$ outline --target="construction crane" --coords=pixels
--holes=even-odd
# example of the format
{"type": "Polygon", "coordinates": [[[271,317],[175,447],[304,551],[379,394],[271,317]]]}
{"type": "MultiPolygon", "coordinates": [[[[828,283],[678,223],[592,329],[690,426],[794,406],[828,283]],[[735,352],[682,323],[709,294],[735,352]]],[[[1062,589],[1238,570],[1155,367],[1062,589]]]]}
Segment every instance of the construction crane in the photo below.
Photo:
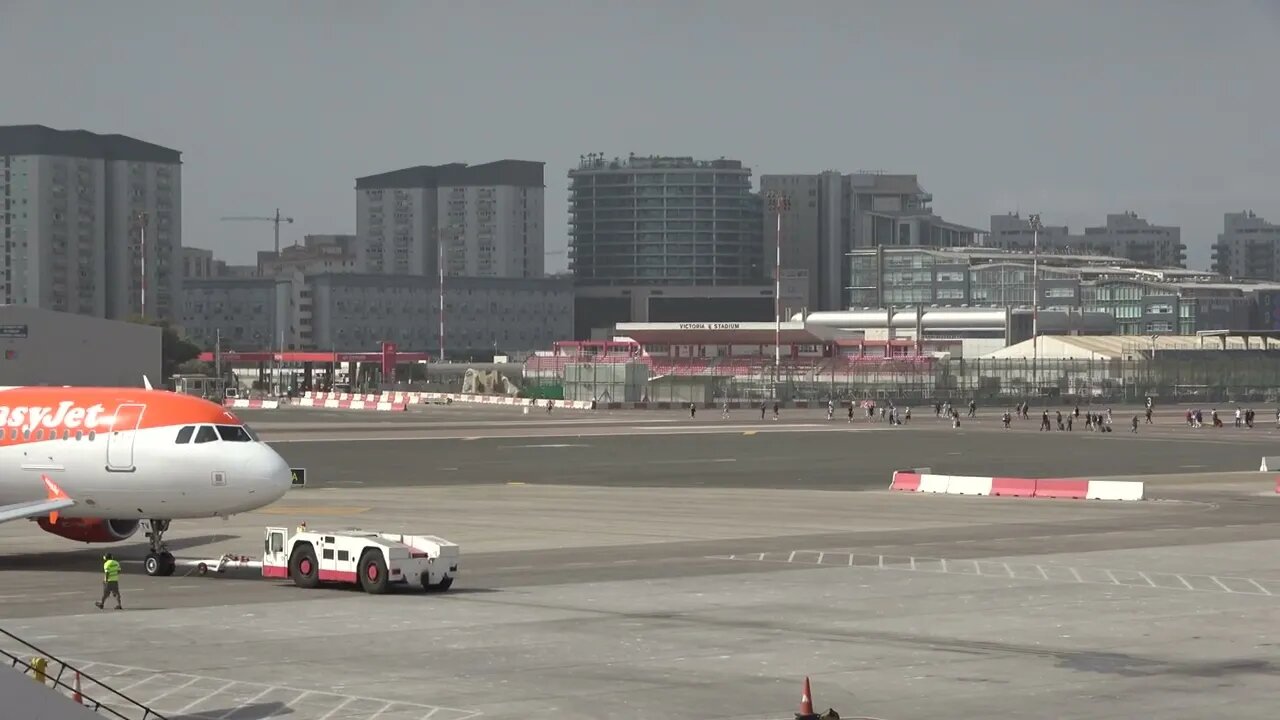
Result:
{"type": "Polygon", "coordinates": [[[274,226],[274,249],[276,257],[279,257],[280,251],[280,223],[284,222],[292,224],[295,220],[291,217],[282,217],[279,209],[277,208],[274,216],[232,216],[219,218],[223,221],[245,221],[272,222],[274,226]]]}
{"type": "MultiPolygon", "coordinates": [[[[292,224],[295,220],[291,217],[282,217],[279,209],[277,208],[274,216],[227,216],[219,219],[223,221],[240,221],[271,222],[274,226],[274,249],[276,258],[280,257],[280,223],[284,222],[292,224]]],[[[278,340],[281,354],[285,349],[284,334],[280,324],[280,318],[275,316],[272,337],[268,344],[268,348],[278,340]]],[[[282,391],[284,384],[282,376],[278,373],[273,371],[268,388],[274,388],[278,379],[282,391]]]]}

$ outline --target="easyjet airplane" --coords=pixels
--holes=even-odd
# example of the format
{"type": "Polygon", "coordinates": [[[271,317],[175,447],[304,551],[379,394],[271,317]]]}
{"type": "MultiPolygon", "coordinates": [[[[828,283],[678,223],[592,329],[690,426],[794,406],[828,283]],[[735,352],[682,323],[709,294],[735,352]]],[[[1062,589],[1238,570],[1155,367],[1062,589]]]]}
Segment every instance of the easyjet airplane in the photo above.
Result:
{"type": "Polygon", "coordinates": [[[147,520],[150,549],[144,564],[148,575],[172,575],[176,563],[162,540],[171,520],[228,516],[266,506],[283,496],[291,485],[291,472],[286,462],[235,415],[218,405],[194,396],[145,388],[0,387],[0,521],[32,519],[45,531],[72,540],[89,543],[119,542],[132,537],[147,520]]]}

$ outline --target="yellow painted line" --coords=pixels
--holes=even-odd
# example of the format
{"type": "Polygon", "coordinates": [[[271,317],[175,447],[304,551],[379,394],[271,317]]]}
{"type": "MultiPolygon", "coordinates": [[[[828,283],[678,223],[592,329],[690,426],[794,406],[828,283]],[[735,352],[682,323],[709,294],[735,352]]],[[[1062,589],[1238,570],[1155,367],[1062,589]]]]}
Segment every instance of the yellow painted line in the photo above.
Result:
{"type": "Polygon", "coordinates": [[[524,482],[520,482],[514,481],[512,482],[508,482],[507,485],[512,486],[522,486],[527,484],[524,482]]]}
{"type": "Polygon", "coordinates": [[[481,439],[480,437],[467,437],[462,439],[465,441],[475,441],[481,439]]]}
{"type": "Polygon", "coordinates": [[[257,512],[272,515],[317,515],[315,516],[358,514],[367,512],[371,509],[367,507],[337,506],[275,506],[261,509],[257,512]]]}
{"type": "Polygon", "coordinates": [[[747,431],[742,434],[745,436],[752,436],[758,433],[756,432],[758,431],[747,431]]]}

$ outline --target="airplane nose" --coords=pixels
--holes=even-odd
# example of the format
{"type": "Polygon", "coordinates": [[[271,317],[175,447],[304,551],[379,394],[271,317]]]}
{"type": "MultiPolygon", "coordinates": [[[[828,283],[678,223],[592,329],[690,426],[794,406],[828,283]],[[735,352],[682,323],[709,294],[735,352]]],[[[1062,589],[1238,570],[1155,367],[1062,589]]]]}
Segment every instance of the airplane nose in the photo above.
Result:
{"type": "Polygon", "coordinates": [[[283,497],[291,487],[292,479],[292,473],[288,463],[273,448],[261,443],[258,447],[259,455],[255,462],[256,468],[255,474],[260,480],[263,495],[273,501],[283,497]]]}

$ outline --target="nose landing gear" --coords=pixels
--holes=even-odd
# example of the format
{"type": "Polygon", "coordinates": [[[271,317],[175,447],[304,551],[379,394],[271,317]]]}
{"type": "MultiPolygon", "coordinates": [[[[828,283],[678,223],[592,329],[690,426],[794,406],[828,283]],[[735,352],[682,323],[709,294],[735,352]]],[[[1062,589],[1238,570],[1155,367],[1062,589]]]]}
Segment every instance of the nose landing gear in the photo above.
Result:
{"type": "Polygon", "coordinates": [[[146,533],[150,546],[150,551],[146,556],[144,562],[144,569],[149,576],[167,577],[173,574],[176,567],[174,556],[168,551],[163,541],[163,535],[169,528],[169,520],[148,520],[149,529],[146,533]]]}

